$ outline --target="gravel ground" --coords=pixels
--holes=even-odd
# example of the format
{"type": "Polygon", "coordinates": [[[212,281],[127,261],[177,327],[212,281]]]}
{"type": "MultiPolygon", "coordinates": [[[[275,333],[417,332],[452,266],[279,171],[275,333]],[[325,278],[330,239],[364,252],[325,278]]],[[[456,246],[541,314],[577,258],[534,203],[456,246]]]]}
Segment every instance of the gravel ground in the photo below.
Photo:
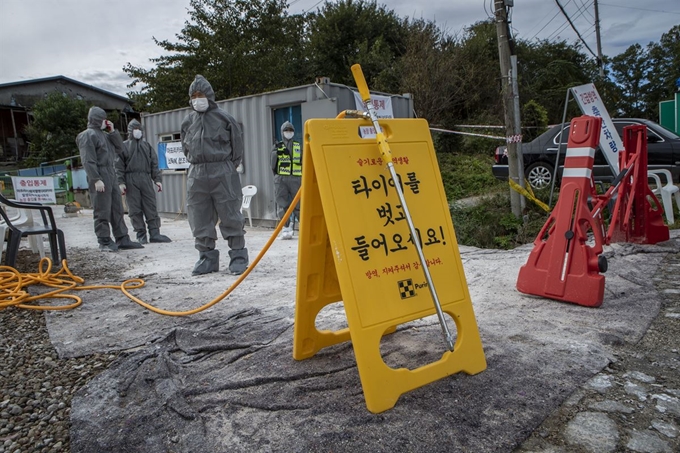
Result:
{"type": "MultiPolygon", "coordinates": [[[[96,354],[84,357],[60,359],[50,343],[43,314],[39,311],[12,308],[0,310],[0,437],[0,453],[39,452],[70,452],[70,408],[73,395],[86,383],[106,368],[117,358],[117,354],[96,354]]],[[[676,313],[680,314],[680,296],[673,290],[669,291],[667,281],[677,281],[677,274],[669,269],[677,269],[680,257],[671,254],[665,260],[659,272],[669,271],[669,276],[661,274],[655,283],[659,290],[668,294],[667,303],[642,340],[636,345],[621,344],[618,359],[568,399],[558,411],[544,421],[517,451],[526,452],[549,451],[566,452],[595,451],[569,442],[568,432],[577,414],[594,410],[599,401],[616,402],[634,409],[633,413],[621,412],[614,415],[622,435],[616,451],[676,451],[680,443],[670,427],[663,438],[666,444],[659,449],[631,448],[636,433],[648,433],[655,425],[677,427],[679,420],[674,411],[660,413],[653,397],[642,400],[638,394],[625,389],[632,373],[641,373],[645,376],[655,376],[655,385],[680,391],[680,379],[678,355],[680,332],[676,313]],[[607,393],[599,392],[596,383],[603,377],[617,384],[607,393]]],[[[69,266],[75,274],[88,280],[97,274],[98,279],[117,280],[122,270],[110,265],[102,266],[100,254],[74,248],[69,250],[69,266]]],[[[38,266],[34,254],[22,252],[16,267],[22,272],[35,272],[38,266]]]]}
{"type": "MultiPolygon", "coordinates": [[[[111,364],[117,354],[96,354],[84,357],[60,359],[49,339],[44,314],[40,311],[10,307],[0,311],[0,453],[47,452],[70,452],[69,432],[71,400],[76,391],[111,364]]],[[[75,274],[88,280],[94,277],[117,280],[120,270],[111,265],[99,266],[99,255],[72,247],[69,251],[69,267],[75,274]]],[[[15,267],[21,272],[33,273],[37,272],[39,256],[22,249],[15,267]]]]}

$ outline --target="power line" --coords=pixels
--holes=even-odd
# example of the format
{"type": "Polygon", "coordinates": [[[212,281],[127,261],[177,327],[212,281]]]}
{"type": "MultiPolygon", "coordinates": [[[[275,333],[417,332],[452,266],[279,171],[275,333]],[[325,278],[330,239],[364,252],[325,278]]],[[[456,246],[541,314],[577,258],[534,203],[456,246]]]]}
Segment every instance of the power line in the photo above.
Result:
{"type": "Polygon", "coordinates": [[[656,12],[670,14],[675,14],[680,15],[680,12],[672,11],[658,10],[643,8],[632,7],[605,3],[600,2],[599,4],[602,5],[613,7],[632,9],[651,12],[656,12]]]}
{"type": "Polygon", "coordinates": [[[576,28],[568,15],[560,3],[559,0],[555,0],[555,1],[562,12],[571,26],[574,31],[577,35],[581,41],[591,54],[596,58],[598,58],[596,54],[593,52],[585,41],[581,36],[579,32],[576,28]]]}

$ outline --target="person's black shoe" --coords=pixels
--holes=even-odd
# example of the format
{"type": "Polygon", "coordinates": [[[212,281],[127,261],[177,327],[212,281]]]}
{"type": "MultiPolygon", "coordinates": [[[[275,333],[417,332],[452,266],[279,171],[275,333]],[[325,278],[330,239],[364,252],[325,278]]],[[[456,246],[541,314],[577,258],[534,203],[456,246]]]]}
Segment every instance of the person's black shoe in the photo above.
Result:
{"type": "Polygon", "coordinates": [[[196,263],[192,272],[192,275],[201,275],[219,271],[219,250],[214,249],[209,251],[199,252],[199,259],[196,263]]]}
{"type": "Polygon", "coordinates": [[[240,275],[244,273],[249,263],[248,252],[246,248],[236,250],[230,250],[229,253],[230,258],[229,269],[229,273],[233,275],[240,275]]]}
{"type": "Polygon", "coordinates": [[[173,241],[168,237],[159,233],[160,232],[152,232],[150,236],[150,242],[153,243],[168,243],[173,241]]]}
{"type": "Polygon", "coordinates": [[[138,242],[131,241],[128,235],[116,241],[116,243],[119,249],[125,250],[132,249],[139,249],[144,248],[144,246],[138,242]]]}

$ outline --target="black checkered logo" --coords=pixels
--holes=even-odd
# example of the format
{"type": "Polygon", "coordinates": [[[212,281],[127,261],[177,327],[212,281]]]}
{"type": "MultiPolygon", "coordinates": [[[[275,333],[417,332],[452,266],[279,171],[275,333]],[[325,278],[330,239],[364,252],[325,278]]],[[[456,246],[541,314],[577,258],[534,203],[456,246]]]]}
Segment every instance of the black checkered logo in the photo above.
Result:
{"type": "Polygon", "coordinates": [[[406,299],[414,297],[416,295],[415,288],[414,283],[413,285],[412,279],[405,279],[407,280],[398,281],[398,286],[401,299],[406,299]]]}

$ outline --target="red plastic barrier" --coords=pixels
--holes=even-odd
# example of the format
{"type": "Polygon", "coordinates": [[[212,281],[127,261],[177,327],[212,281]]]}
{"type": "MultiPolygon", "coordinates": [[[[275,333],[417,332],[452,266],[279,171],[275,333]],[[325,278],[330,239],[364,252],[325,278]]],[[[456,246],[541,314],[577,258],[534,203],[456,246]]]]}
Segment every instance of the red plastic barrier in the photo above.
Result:
{"type": "Polygon", "coordinates": [[[559,198],[548,220],[534,242],[534,247],[527,262],[520,270],[516,287],[520,292],[592,307],[599,307],[603,300],[605,278],[599,273],[606,271],[606,260],[600,258],[604,241],[600,216],[593,217],[587,202],[593,190],[592,171],[595,150],[598,145],[602,118],[583,116],[572,120],[559,198]],[[586,245],[589,231],[594,236],[594,246],[586,245]]]}
{"type": "Polygon", "coordinates": [[[608,233],[611,242],[628,242],[642,244],[653,244],[668,240],[670,236],[668,227],[664,224],[662,216],[663,208],[649,187],[648,182],[647,143],[646,127],[642,125],[633,125],[624,128],[624,149],[619,156],[621,168],[625,168],[630,162],[635,161],[630,175],[626,175],[621,182],[608,233]]]}

